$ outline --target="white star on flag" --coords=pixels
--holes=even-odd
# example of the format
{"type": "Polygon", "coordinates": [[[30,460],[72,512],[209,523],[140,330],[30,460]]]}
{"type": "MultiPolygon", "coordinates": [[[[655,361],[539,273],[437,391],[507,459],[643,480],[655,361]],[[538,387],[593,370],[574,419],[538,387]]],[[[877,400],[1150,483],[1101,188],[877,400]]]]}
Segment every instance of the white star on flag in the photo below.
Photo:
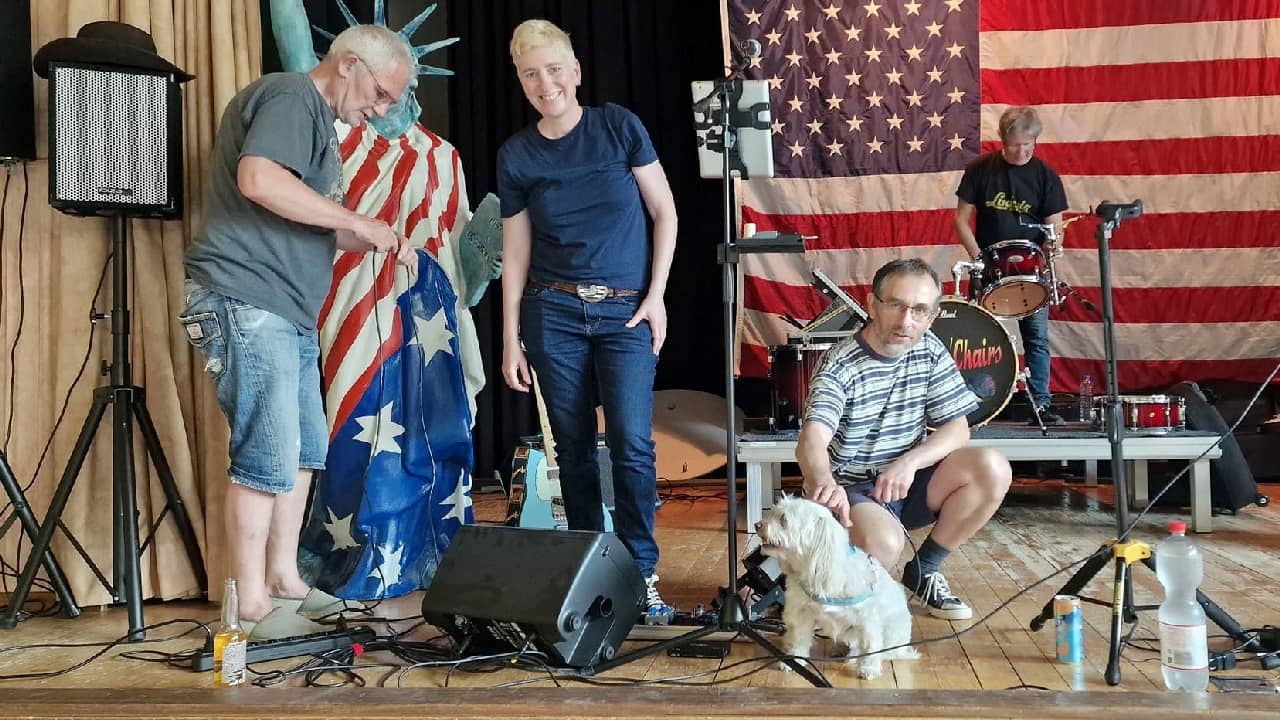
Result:
{"type": "Polygon", "coordinates": [[[395,438],[405,433],[405,427],[392,421],[391,416],[393,403],[387,403],[376,416],[367,416],[357,417],[356,421],[362,429],[354,436],[353,440],[367,443],[373,447],[374,457],[383,451],[400,453],[401,449],[395,438]]]}
{"type": "Polygon", "coordinates": [[[447,318],[443,307],[427,321],[418,316],[414,315],[415,331],[415,336],[409,345],[422,345],[425,365],[429,365],[437,351],[444,351],[452,356],[453,352],[450,342],[456,335],[447,328],[447,318]]]}
{"type": "Polygon", "coordinates": [[[439,504],[444,505],[452,505],[450,511],[443,516],[441,520],[447,520],[451,518],[457,519],[461,524],[466,522],[465,513],[466,509],[472,506],[472,500],[470,495],[471,485],[471,478],[470,473],[464,473],[460,479],[453,493],[439,504]]]}
{"type": "Polygon", "coordinates": [[[402,543],[397,547],[381,545],[377,546],[377,550],[383,561],[373,569],[368,576],[378,579],[378,589],[377,594],[381,596],[387,588],[399,582],[402,574],[401,557],[404,551],[404,544],[402,543]]]}
{"type": "Polygon", "coordinates": [[[332,550],[336,551],[360,547],[354,540],[351,530],[353,514],[338,518],[331,508],[327,508],[329,521],[322,524],[333,539],[332,550]]]}

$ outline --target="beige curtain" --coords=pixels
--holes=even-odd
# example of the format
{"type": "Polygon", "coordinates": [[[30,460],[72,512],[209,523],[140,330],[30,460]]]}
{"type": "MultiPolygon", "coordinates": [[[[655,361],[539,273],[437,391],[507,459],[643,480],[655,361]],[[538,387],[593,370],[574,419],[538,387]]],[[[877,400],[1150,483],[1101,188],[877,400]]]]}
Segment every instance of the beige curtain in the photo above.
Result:
{"type": "MultiPolygon", "coordinates": [[[[102,19],[127,22],[150,32],[160,53],[197,77],[184,85],[185,211],[182,221],[131,220],[128,264],[133,384],[145,387],[146,403],[200,543],[213,595],[218,596],[225,567],[221,549],[227,430],[208,381],[195,364],[175,316],[182,306],[183,255],[201,216],[201,188],[217,122],[230,97],[260,74],[261,36],[259,0],[40,0],[32,2],[32,50],[54,39],[74,35],[84,23],[102,19]]],[[[39,160],[11,168],[5,181],[0,259],[0,406],[7,457],[38,518],[42,519],[91,406],[94,390],[111,382],[99,372],[112,355],[110,320],[89,325],[90,307],[105,313],[112,307],[109,220],[67,217],[48,206],[47,82],[36,77],[36,121],[39,160]],[[37,463],[52,432],[52,445],[37,474],[37,463]],[[65,398],[72,387],[64,418],[54,431],[65,398]],[[82,376],[76,380],[87,351],[89,357],[82,376]]],[[[112,563],[112,410],[108,409],[61,518],[110,579],[112,563]]],[[[199,585],[171,519],[166,517],[142,559],[144,596],[170,599],[196,595],[199,585]]],[[[164,506],[164,493],[135,426],[136,497],[140,513],[139,532],[145,538],[164,506]]],[[[110,598],[60,532],[53,546],[80,605],[107,603],[110,598]]],[[[30,544],[15,527],[0,540],[0,554],[9,564],[25,560],[30,544]]]]}

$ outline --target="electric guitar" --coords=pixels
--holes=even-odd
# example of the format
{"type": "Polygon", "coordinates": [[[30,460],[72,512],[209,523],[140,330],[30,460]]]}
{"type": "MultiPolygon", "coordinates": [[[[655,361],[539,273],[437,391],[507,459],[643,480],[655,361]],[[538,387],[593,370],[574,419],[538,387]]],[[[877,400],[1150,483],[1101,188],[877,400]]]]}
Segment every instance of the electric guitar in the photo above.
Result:
{"type": "MultiPolygon", "coordinates": [[[[531,371],[542,439],[542,448],[523,446],[516,448],[513,460],[506,525],[542,529],[568,529],[568,525],[556,462],[554,443],[546,408],[536,376],[531,371]]],[[[613,531],[612,517],[608,507],[602,507],[605,531],[613,531]]]]}

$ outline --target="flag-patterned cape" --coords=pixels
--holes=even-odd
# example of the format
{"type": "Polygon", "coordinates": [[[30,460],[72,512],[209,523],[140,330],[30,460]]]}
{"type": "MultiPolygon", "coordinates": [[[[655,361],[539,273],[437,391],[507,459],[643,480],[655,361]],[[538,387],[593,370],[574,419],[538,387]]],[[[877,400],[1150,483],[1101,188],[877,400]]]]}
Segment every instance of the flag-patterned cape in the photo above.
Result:
{"type": "Polygon", "coordinates": [[[339,252],[335,259],[332,286],[319,320],[324,387],[331,442],[326,471],[321,477],[302,538],[301,563],[310,581],[341,598],[364,599],[403,594],[426,586],[458,526],[473,521],[470,500],[474,398],[484,381],[475,328],[463,296],[460,252],[452,238],[471,217],[458,155],[451,145],[416,123],[401,137],[389,141],[367,126],[352,129],[338,122],[347,206],[396,226],[420,251],[420,274],[413,287],[389,254],[339,252]]]}
{"type": "MultiPolygon", "coordinates": [[[[811,285],[811,269],[818,266],[860,300],[866,299],[874,270],[895,257],[921,255],[946,279],[963,253],[952,232],[956,188],[966,163],[998,146],[997,120],[1012,105],[1034,105],[1045,124],[1036,153],[1062,176],[1073,217],[1105,201],[1144,200],[1145,215],[1119,225],[1109,242],[1119,380],[1125,391],[1161,387],[1183,379],[1263,380],[1280,353],[1280,132],[1280,0],[726,0],[728,48],[754,37],[764,48],[745,75],[770,82],[775,178],[740,182],[741,218],[762,230],[779,229],[820,236],[805,255],[745,255],[740,370],[750,376],[766,372],[768,346],[785,342],[789,327],[779,317],[813,318],[827,303],[811,285]]],[[[1074,392],[1083,374],[1104,377],[1101,317],[1073,298],[1049,313],[1053,389],[1074,392]]],[[[1095,305],[1102,306],[1095,218],[1070,225],[1057,275],[1095,305]]]]}

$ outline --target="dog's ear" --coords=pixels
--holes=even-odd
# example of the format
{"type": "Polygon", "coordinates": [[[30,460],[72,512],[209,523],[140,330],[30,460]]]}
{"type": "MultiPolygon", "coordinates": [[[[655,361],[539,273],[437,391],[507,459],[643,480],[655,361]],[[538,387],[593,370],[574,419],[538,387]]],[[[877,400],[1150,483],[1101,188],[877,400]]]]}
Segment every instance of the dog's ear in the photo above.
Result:
{"type": "Polygon", "coordinates": [[[829,595],[837,592],[842,588],[844,580],[844,563],[848,545],[848,537],[846,531],[824,506],[819,508],[807,517],[808,548],[806,573],[814,591],[821,595],[829,595]]]}

